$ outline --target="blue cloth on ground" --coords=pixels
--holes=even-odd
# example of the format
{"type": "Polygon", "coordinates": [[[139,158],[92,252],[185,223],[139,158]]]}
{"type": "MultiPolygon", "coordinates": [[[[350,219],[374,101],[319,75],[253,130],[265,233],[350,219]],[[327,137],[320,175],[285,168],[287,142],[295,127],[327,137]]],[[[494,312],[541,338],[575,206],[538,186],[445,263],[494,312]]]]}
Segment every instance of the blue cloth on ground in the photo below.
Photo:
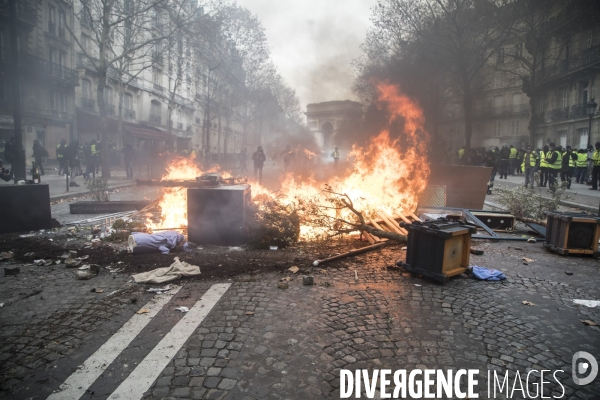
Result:
{"type": "Polygon", "coordinates": [[[506,279],[506,276],[501,272],[497,270],[487,268],[478,266],[472,266],[473,276],[475,279],[493,281],[497,281],[506,279]]]}
{"type": "Polygon", "coordinates": [[[180,233],[173,231],[164,231],[164,232],[149,234],[137,232],[133,232],[132,235],[134,238],[136,245],[133,249],[134,254],[160,251],[163,254],[167,254],[177,246],[177,244],[185,241],[185,237],[180,233]]]}

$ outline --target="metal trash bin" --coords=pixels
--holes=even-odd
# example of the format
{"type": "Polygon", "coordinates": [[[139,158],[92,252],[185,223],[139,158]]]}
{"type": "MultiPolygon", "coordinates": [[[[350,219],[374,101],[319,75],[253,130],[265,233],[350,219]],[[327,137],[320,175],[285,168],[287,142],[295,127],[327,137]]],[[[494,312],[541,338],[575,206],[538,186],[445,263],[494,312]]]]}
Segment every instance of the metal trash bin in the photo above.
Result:
{"type": "Polygon", "coordinates": [[[544,246],[549,251],[562,255],[571,255],[569,254],[600,256],[598,252],[598,242],[600,238],[600,218],[585,213],[577,212],[556,212],[547,214],[546,234],[544,246]]]}
{"type": "Polygon", "coordinates": [[[476,226],[460,222],[452,222],[445,219],[439,219],[423,222],[415,222],[411,224],[401,223],[402,227],[408,231],[408,238],[406,263],[398,262],[397,265],[402,267],[412,274],[419,274],[437,281],[446,283],[451,277],[465,272],[469,265],[470,253],[471,235],[477,232],[476,226]]]}

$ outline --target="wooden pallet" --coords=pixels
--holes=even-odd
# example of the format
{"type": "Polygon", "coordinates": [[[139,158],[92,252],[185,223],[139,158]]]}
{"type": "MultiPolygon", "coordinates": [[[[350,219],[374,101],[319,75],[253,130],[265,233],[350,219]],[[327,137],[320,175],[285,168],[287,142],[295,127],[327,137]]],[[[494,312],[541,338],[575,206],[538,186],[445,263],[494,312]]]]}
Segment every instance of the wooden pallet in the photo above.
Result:
{"type": "MultiPolygon", "coordinates": [[[[384,211],[380,210],[375,212],[377,219],[368,220],[367,225],[377,229],[399,234],[407,236],[408,232],[398,224],[401,222],[411,223],[415,221],[422,221],[411,211],[399,208],[391,215],[384,211]]],[[[374,244],[387,241],[388,239],[378,237],[363,230],[362,234],[370,244],[374,244]]]]}

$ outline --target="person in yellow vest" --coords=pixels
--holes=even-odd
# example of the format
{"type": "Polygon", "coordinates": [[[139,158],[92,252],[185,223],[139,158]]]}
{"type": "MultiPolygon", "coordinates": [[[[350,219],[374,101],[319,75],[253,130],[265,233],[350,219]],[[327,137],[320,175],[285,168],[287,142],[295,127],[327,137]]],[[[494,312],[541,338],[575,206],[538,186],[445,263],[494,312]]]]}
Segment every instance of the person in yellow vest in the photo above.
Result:
{"type": "Polygon", "coordinates": [[[572,150],[571,146],[567,146],[565,151],[562,152],[562,165],[560,174],[561,182],[566,183],[568,189],[571,187],[571,182],[577,158],[577,156],[572,150]]]}
{"type": "Polygon", "coordinates": [[[458,164],[462,164],[463,163],[463,159],[465,154],[465,148],[464,146],[459,149],[457,155],[458,153],[458,164]]]}
{"type": "Polygon", "coordinates": [[[521,168],[525,174],[525,181],[524,185],[526,189],[530,183],[532,190],[534,187],[534,173],[536,168],[538,156],[532,151],[532,147],[528,144],[526,152],[523,157],[523,162],[521,168]]]}
{"type": "Polygon", "coordinates": [[[515,171],[517,167],[517,158],[518,152],[516,148],[511,144],[509,147],[509,165],[510,175],[513,176],[515,175],[515,171]]]}
{"type": "Polygon", "coordinates": [[[546,162],[548,163],[548,174],[549,192],[555,192],[557,185],[557,177],[562,168],[562,155],[560,151],[556,149],[554,142],[550,142],[549,145],[549,151],[546,158],[546,162]]]}
{"type": "Polygon", "coordinates": [[[585,173],[587,168],[587,154],[586,150],[582,148],[578,150],[577,155],[577,159],[575,168],[575,172],[574,174],[576,179],[576,183],[580,184],[584,184],[585,173]]]}
{"type": "Polygon", "coordinates": [[[597,190],[598,188],[598,179],[600,175],[600,142],[596,142],[595,145],[595,150],[592,155],[592,163],[593,167],[592,172],[592,187],[588,189],[590,190],[597,190]]]}
{"type": "Polygon", "coordinates": [[[540,152],[540,187],[546,187],[547,185],[548,179],[549,165],[547,161],[547,157],[549,152],[549,148],[548,145],[544,145],[541,151],[540,152]]]}

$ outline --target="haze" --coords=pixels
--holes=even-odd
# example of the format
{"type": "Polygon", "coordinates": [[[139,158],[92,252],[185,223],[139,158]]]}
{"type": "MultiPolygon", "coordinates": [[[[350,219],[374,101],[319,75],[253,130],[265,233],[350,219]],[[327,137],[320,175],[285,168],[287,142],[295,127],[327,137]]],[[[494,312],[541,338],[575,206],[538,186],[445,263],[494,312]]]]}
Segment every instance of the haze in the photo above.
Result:
{"type": "Polygon", "coordinates": [[[272,53],[272,58],[279,71],[291,87],[295,89],[304,108],[308,103],[336,100],[355,99],[352,90],[354,75],[351,69],[351,61],[360,55],[360,45],[364,40],[369,23],[371,8],[376,4],[376,0],[331,0],[323,1],[307,0],[301,1],[279,0],[238,0],[238,4],[247,8],[260,19],[265,28],[272,53]]]}

